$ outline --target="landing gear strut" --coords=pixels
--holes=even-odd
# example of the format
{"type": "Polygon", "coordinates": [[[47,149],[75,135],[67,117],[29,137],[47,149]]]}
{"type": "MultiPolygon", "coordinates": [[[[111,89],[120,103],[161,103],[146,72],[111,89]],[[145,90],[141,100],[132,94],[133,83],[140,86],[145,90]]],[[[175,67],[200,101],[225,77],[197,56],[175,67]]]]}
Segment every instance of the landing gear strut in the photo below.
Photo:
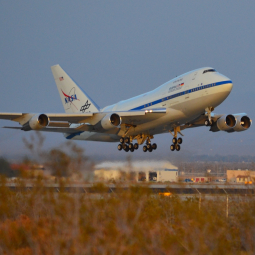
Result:
{"type": "Polygon", "coordinates": [[[214,109],[213,107],[207,107],[205,110],[206,113],[204,114],[206,115],[208,119],[206,119],[204,124],[206,125],[204,126],[212,126],[213,122],[211,116],[211,114],[214,109]]]}

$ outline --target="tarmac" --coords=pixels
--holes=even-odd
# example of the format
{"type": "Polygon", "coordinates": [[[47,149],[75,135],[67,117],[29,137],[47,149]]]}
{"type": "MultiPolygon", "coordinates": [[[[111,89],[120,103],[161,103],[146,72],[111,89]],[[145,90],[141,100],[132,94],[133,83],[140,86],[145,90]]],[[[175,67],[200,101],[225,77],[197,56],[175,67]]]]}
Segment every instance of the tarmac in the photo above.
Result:
{"type": "MultiPolygon", "coordinates": [[[[193,183],[189,184],[183,183],[159,184],[153,183],[154,184],[132,183],[117,184],[87,183],[75,183],[71,184],[61,185],[57,183],[46,183],[42,185],[43,190],[44,189],[50,190],[54,192],[82,193],[105,193],[122,192],[130,189],[133,187],[140,187],[147,188],[151,189],[154,193],[169,193],[179,195],[204,195],[222,195],[226,194],[231,195],[255,195],[255,184],[228,184],[230,183],[222,184],[205,184],[203,183],[199,184],[193,183]]],[[[26,191],[34,189],[36,186],[32,183],[26,183],[22,185],[22,186],[16,183],[8,183],[5,185],[13,191],[26,191]]]]}

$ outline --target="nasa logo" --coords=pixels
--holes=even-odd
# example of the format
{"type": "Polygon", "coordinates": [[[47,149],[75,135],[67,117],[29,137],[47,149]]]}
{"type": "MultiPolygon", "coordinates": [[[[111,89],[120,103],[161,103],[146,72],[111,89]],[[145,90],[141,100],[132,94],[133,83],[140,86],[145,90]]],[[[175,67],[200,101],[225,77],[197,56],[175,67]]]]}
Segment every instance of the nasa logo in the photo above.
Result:
{"type": "Polygon", "coordinates": [[[74,91],[73,88],[70,92],[69,95],[68,95],[61,90],[63,94],[65,96],[65,100],[64,98],[65,101],[65,104],[70,103],[71,103],[75,100],[79,100],[77,98],[77,96],[74,91]],[[73,90],[73,92],[71,95],[72,90],[73,90]]]}
{"type": "Polygon", "coordinates": [[[76,101],[80,101],[77,97],[76,93],[75,92],[75,88],[73,87],[68,94],[67,94],[61,90],[65,98],[64,99],[65,104],[66,106],[65,108],[66,110],[71,108],[73,107],[77,110],[78,110],[77,106],[73,103],[76,101]]]}
{"type": "Polygon", "coordinates": [[[65,98],[65,103],[67,103],[71,102],[75,100],[77,100],[77,98],[76,94],[74,95],[72,95],[65,98]]]}

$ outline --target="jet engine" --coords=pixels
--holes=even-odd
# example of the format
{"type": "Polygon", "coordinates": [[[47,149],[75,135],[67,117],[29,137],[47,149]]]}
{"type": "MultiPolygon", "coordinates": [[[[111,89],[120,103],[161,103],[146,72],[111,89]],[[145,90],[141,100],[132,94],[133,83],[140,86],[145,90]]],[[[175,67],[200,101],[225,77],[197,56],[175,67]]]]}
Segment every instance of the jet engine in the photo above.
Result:
{"type": "Polygon", "coordinates": [[[39,130],[47,126],[48,126],[50,121],[48,116],[44,114],[40,114],[38,115],[34,115],[22,128],[22,130],[26,131],[33,130],[39,130]]]}
{"type": "MultiPolygon", "coordinates": [[[[229,131],[233,129],[236,125],[236,120],[235,116],[228,114],[230,115],[224,115],[219,118],[215,124],[216,124],[218,130],[214,130],[217,131],[229,131]]],[[[214,131],[213,129],[212,131],[214,131]]]]}
{"type": "Polygon", "coordinates": [[[118,127],[121,123],[122,122],[121,118],[118,114],[114,113],[110,113],[112,114],[108,114],[101,120],[101,124],[102,128],[106,130],[118,127]]]}
{"type": "Polygon", "coordinates": [[[235,118],[236,118],[237,122],[236,126],[233,129],[233,131],[238,131],[236,132],[244,131],[250,128],[250,127],[252,123],[251,119],[245,114],[234,114],[235,118]]]}

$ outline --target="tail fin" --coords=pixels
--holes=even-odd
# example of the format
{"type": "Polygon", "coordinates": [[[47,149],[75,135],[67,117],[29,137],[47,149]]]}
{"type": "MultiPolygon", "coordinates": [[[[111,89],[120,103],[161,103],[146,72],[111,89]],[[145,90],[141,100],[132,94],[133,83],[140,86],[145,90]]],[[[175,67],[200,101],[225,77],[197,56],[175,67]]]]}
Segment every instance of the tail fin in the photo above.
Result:
{"type": "Polygon", "coordinates": [[[66,113],[75,113],[94,112],[98,112],[99,108],[96,104],[68,75],[59,65],[55,65],[51,67],[51,69],[54,77],[60,96],[62,102],[66,113]]]}

